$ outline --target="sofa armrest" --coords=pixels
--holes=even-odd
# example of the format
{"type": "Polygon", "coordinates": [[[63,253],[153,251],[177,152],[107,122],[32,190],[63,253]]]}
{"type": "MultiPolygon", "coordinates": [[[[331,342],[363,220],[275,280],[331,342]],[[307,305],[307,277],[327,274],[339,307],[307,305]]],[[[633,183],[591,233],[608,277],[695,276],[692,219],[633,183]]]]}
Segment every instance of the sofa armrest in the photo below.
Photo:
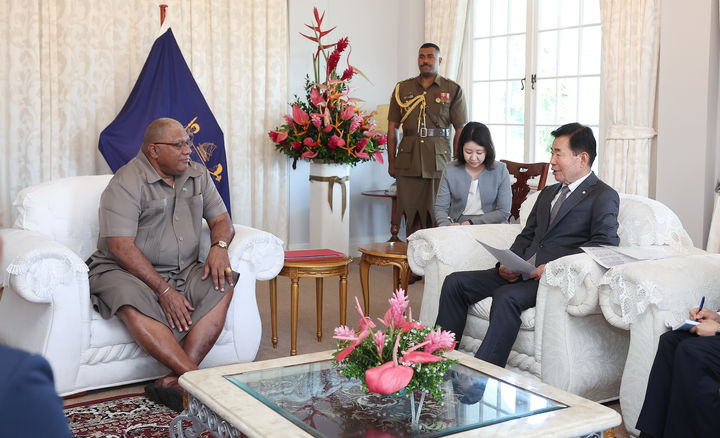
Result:
{"type": "Polygon", "coordinates": [[[412,270],[417,274],[422,275],[426,266],[437,261],[449,266],[457,267],[457,270],[484,269],[494,266],[497,260],[484,249],[475,239],[480,240],[489,245],[508,249],[521,229],[519,224],[482,224],[478,225],[440,227],[418,230],[408,238],[408,262],[412,270]]]}
{"type": "Polygon", "coordinates": [[[706,297],[705,306],[712,309],[720,309],[720,284],[717,280],[717,274],[720,270],[720,254],[701,254],[631,263],[614,267],[605,274],[599,294],[599,303],[604,316],[612,325],[628,330],[634,321],[654,304],[657,309],[666,311],[665,324],[670,326],[687,318],[690,309],[698,306],[702,296],[706,297]]]}
{"type": "Polygon", "coordinates": [[[255,272],[257,280],[268,280],[274,278],[280,271],[284,264],[284,255],[283,242],[279,238],[268,232],[246,226],[235,224],[235,235],[229,247],[229,255],[232,268],[238,273],[240,264],[245,263],[249,265],[251,271],[255,272]]]}
{"type": "Polygon", "coordinates": [[[598,313],[598,288],[606,270],[585,253],[579,253],[557,259],[547,263],[541,282],[559,289],[566,301],[566,311],[572,316],[584,316],[594,313],[598,313]]]}
{"type": "Polygon", "coordinates": [[[3,285],[14,289],[19,296],[28,301],[38,303],[50,303],[53,299],[53,295],[59,287],[76,281],[77,273],[85,273],[84,277],[87,282],[88,266],[76,254],[63,245],[39,233],[20,229],[4,229],[0,231],[3,242],[3,255],[1,265],[3,276],[3,285]]]}

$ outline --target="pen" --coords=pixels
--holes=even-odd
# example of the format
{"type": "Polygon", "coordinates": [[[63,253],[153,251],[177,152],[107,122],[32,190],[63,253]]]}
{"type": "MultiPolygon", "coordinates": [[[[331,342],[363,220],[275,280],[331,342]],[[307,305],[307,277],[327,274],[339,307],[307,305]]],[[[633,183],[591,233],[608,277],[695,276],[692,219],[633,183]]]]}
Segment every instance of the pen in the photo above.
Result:
{"type": "Polygon", "coordinates": [[[702,296],[701,300],[697,313],[696,312],[696,317],[699,318],[699,315],[701,311],[703,308],[704,303],[705,299],[705,296],[702,296]]]}
{"type": "Polygon", "coordinates": [[[452,217],[448,216],[447,219],[452,223],[454,223],[454,221],[452,217]]]}

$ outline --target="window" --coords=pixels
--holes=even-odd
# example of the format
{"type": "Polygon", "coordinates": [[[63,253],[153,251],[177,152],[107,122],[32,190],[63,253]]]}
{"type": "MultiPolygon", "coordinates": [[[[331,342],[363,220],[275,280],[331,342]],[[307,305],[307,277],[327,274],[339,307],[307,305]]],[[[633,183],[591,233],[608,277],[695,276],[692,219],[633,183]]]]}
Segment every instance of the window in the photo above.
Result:
{"type": "Polygon", "coordinates": [[[591,127],[597,138],[600,116],[600,82],[601,38],[599,0],[473,0],[472,30],[471,119],[487,124],[492,134],[498,157],[521,162],[549,161],[552,139],[550,132],[561,124],[577,121],[591,127]]]}

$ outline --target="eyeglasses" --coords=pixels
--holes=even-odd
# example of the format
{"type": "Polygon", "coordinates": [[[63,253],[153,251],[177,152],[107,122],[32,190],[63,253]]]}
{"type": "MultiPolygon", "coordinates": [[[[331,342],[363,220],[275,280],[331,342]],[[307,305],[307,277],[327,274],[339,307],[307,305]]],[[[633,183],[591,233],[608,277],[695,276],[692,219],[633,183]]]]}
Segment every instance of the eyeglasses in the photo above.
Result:
{"type": "Polygon", "coordinates": [[[193,140],[190,137],[189,139],[181,141],[176,143],[160,142],[153,142],[153,144],[159,144],[168,145],[173,147],[177,149],[182,149],[186,146],[187,146],[192,149],[194,146],[193,140]]]}

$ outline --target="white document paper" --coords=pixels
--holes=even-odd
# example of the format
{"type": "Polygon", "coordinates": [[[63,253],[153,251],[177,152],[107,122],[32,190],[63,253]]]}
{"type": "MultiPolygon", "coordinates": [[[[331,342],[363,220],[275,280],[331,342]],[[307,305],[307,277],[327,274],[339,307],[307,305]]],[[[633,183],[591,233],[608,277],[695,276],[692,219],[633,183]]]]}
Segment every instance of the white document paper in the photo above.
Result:
{"type": "Polygon", "coordinates": [[[599,247],[582,247],[581,249],[602,266],[607,269],[611,268],[618,265],[635,262],[643,260],[653,260],[666,258],[673,255],[665,248],[656,246],[636,247],[627,247],[601,246],[599,247]]]}
{"type": "Polygon", "coordinates": [[[532,272],[536,269],[536,267],[520,257],[509,249],[499,249],[486,244],[476,239],[475,240],[479,243],[504,266],[514,272],[521,274],[523,280],[527,280],[532,272]]]}

